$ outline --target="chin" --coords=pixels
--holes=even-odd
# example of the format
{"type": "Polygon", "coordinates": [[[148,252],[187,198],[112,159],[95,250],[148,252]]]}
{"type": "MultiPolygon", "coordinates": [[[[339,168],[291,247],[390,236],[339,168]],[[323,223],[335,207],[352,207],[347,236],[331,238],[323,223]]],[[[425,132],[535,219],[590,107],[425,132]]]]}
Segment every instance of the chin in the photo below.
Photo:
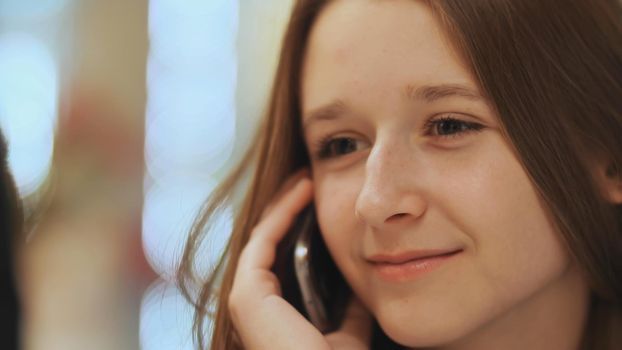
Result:
{"type": "Polygon", "coordinates": [[[376,313],[376,318],[381,328],[386,335],[395,342],[406,347],[436,347],[453,343],[465,336],[470,330],[467,324],[462,321],[458,315],[450,313],[427,313],[433,317],[416,317],[417,313],[411,312],[406,307],[401,310],[397,311],[388,310],[384,312],[376,313]],[[445,315],[443,318],[439,315],[445,315]]]}

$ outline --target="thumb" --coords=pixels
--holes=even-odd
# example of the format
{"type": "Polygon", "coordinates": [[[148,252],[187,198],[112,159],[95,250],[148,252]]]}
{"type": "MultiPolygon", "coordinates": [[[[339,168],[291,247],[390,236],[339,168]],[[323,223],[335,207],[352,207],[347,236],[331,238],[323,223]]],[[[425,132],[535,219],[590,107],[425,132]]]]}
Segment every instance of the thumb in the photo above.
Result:
{"type": "Polygon", "coordinates": [[[372,324],[372,315],[357,297],[353,296],[346,310],[343,322],[340,328],[336,331],[327,335],[326,338],[333,349],[350,350],[369,349],[371,340],[372,324]]]}

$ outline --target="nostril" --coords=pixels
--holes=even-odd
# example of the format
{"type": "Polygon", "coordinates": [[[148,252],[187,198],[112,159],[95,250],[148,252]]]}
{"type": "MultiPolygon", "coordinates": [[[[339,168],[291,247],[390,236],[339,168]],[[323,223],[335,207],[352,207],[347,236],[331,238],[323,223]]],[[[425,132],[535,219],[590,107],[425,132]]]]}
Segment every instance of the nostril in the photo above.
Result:
{"type": "Polygon", "coordinates": [[[398,213],[400,214],[395,214],[388,218],[386,221],[387,222],[399,220],[405,216],[409,215],[405,213],[398,213]]]}

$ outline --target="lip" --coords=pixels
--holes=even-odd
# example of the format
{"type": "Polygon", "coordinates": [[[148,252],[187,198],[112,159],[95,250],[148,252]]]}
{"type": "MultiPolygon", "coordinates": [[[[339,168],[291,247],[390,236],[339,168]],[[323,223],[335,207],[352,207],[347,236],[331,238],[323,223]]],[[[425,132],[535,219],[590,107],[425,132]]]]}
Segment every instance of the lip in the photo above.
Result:
{"type": "Polygon", "coordinates": [[[432,271],[446,262],[460,254],[464,250],[460,249],[452,249],[450,250],[425,250],[411,251],[392,255],[386,254],[379,254],[371,256],[367,260],[371,265],[374,272],[382,279],[391,282],[411,281],[420,277],[432,271]]]}

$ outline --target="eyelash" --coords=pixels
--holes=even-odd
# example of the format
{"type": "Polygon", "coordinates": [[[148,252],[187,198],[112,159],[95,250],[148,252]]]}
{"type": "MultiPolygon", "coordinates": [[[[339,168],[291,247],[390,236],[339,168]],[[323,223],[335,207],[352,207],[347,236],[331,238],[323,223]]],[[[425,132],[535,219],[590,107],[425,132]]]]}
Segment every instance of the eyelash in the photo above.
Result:
{"type": "Polygon", "coordinates": [[[477,123],[465,121],[451,116],[452,115],[448,115],[435,119],[431,119],[426,122],[424,126],[425,134],[427,136],[437,136],[443,138],[453,138],[460,137],[467,133],[480,131],[485,127],[482,125],[477,123]],[[439,127],[438,126],[445,122],[454,122],[459,124],[465,128],[453,134],[445,135],[433,135],[429,132],[435,127],[439,127]]]}
{"type": "MultiPolygon", "coordinates": [[[[450,115],[435,119],[430,119],[424,124],[425,136],[439,137],[445,139],[451,139],[463,136],[468,133],[481,131],[484,127],[483,125],[476,123],[464,121],[456,118],[450,115]],[[444,123],[456,123],[460,125],[460,130],[444,135],[434,135],[433,132],[435,127],[437,128],[444,123]]],[[[349,137],[340,137],[326,136],[317,141],[313,148],[317,150],[315,154],[316,158],[321,159],[337,158],[346,155],[337,155],[331,154],[331,147],[336,141],[343,140],[352,140],[357,143],[357,140],[349,137]]]]}

